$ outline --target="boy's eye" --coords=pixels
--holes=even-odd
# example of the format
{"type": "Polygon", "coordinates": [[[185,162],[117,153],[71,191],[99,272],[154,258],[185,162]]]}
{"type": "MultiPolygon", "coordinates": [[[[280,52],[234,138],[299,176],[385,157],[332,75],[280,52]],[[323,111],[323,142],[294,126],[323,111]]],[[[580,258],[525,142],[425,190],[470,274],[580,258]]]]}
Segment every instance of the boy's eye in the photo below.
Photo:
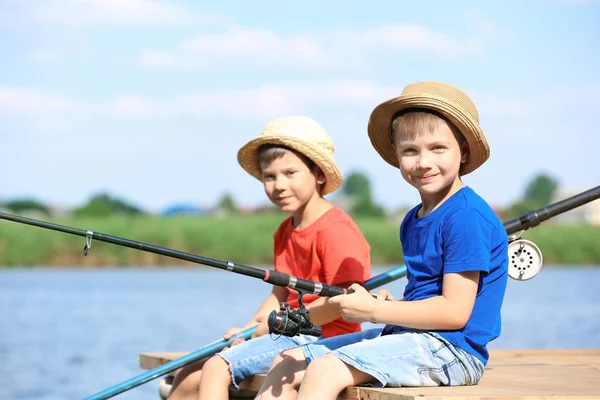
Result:
{"type": "Polygon", "coordinates": [[[274,176],[269,174],[263,174],[263,181],[269,181],[274,179],[274,176]]]}
{"type": "Polygon", "coordinates": [[[442,145],[435,145],[433,148],[434,151],[442,151],[446,149],[446,147],[442,145]]]}
{"type": "Polygon", "coordinates": [[[296,173],[296,171],[295,171],[291,170],[293,171],[289,171],[285,174],[288,176],[292,175],[296,173]]]}
{"type": "Polygon", "coordinates": [[[407,148],[403,149],[401,153],[404,154],[412,154],[416,153],[416,150],[413,148],[407,148]]]}

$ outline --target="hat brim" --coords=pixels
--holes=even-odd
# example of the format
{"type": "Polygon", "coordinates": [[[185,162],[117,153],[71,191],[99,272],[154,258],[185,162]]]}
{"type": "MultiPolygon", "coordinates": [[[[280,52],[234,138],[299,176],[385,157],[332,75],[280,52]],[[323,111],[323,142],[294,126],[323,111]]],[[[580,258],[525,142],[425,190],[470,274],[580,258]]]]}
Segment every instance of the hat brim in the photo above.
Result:
{"type": "Polygon", "coordinates": [[[281,145],[292,149],[304,155],[313,161],[323,172],[326,178],[326,181],[321,193],[323,196],[338,189],[341,185],[343,181],[343,177],[338,167],[333,158],[310,143],[291,136],[261,136],[251,140],[241,147],[238,153],[238,161],[242,168],[257,179],[262,182],[262,173],[257,156],[257,151],[260,146],[267,144],[281,145]]]}
{"type": "Polygon", "coordinates": [[[459,175],[465,175],[477,169],[489,158],[490,149],[484,134],[476,121],[457,105],[449,103],[444,98],[429,94],[408,94],[393,98],[380,104],[372,111],[368,125],[368,134],[374,148],[387,163],[398,168],[398,161],[392,135],[392,120],[397,113],[408,108],[418,108],[429,109],[440,113],[456,126],[466,139],[469,146],[469,156],[466,162],[462,164],[459,171],[459,175]]]}

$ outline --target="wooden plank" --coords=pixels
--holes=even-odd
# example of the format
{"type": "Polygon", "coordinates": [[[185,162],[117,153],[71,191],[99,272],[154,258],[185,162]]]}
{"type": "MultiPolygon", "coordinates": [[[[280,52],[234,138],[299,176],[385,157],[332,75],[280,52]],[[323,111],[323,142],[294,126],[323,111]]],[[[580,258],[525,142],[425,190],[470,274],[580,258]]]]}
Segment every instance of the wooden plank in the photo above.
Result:
{"type": "Polygon", "coordinates": [[[184,356],[190,353],[188,352],[155,352],[151,353],[140,353],[139,358],[139,364],[142,369],[153,369],[176,359],[184,356]]]}
{"type": "MultiPolygon", "coordinates": [[[[600,399],[600,349],[530,349],[525,350],[491,350],[490,361],[486,368],[484,376],[479,384],[474,386],[411,388],[407,387],[378,389],[362,387],[349,388],[341,394],[340,399],[349,400],[485,400],[517,399],[538,400],[577,399],[600,399]]],[[[140,364],[142,368],[151,369],[188,353],[141,353],[140,364]]],[[[250,380],[250,390],[258,391],[265,375],[257,375],[250,380]]]]}

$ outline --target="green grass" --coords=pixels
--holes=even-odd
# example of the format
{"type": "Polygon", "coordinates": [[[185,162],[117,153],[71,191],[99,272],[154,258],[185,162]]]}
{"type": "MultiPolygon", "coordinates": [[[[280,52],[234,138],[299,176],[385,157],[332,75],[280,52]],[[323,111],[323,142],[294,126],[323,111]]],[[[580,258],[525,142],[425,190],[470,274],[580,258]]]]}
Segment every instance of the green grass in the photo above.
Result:
{"type": "MultiPolygon", "coordinates": [[[[247,265],[271,265],[273,257],[272,236],[284,216],[278,215],[233,216],[224,218],[172,218],[150,217],[76,218],[49,221],[71,227],[99,232],[192,253],[219,260],[228,260],[247,265]]],[[[0,238],[0,265],[11,267],[40,266],[149,266],[193,264],[169,258],[94,240],[88,257],[81,255],[85,238],[12,222],[1,221],[0,238]]],[[[523,238],[531,240],[539,246],[544,256],[544,264],[579,265],[600,265],[600,227],[584,226],[558,226],[549,221],[524,233],[523,238]]],[[[403,264],[397,225],[376,219],[358,218],[357,223],[372,247],[372,264],[403,264]]]]}

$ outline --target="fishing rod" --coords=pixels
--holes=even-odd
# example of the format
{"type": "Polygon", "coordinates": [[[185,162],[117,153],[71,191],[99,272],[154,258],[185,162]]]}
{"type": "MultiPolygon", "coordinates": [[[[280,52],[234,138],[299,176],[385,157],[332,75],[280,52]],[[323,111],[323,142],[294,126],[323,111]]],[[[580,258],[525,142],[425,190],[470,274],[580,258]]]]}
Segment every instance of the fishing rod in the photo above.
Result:
{"type": "Polygon", "coordinates": [[[509,235],[516,232],[532,228],[549,219],[555,216],[600,198],[600,186],[596,187],[573,196],[533,211],[527,212],[516,218],[506,222],[504,225],[509,235]]]}
{"type": "Polygon", "coordinates": [[[558,215],[600,198],[600,185],[596,187],[544,207],[531,211],[525,213],[518,217],[503,223],[509,237],[508,244],[509,261],[508,272],[510,277],[516,280],[522,281],[531,279],[541,270],[543,263],[543,256],[541,251],[537,245],[529,240],[521,239],[521,234],[528,229],[533,228],[545,221],[558,215]]]}
{"type": "Polygon", "coordinates": [[[84,256],[88,255],[93,239],[121,246],[192,262],[221,269],[226,271],[240,274],[260,279],[273,285],[286,287],[300,291],[306,294],[314,294],[324,297],[332,297],[338,295],[352,293],[352,290],[337,287],[318,282],[300,278],[276,271],[248,266],[228,261],[218,260],[169,248],[137,241],[89,230],[84,230],[39,220],[7,213],[0,212],[0,219],[9,220],[15,222],[70,234],[85,237],[85,243],[83,249],[84,256]]]}

